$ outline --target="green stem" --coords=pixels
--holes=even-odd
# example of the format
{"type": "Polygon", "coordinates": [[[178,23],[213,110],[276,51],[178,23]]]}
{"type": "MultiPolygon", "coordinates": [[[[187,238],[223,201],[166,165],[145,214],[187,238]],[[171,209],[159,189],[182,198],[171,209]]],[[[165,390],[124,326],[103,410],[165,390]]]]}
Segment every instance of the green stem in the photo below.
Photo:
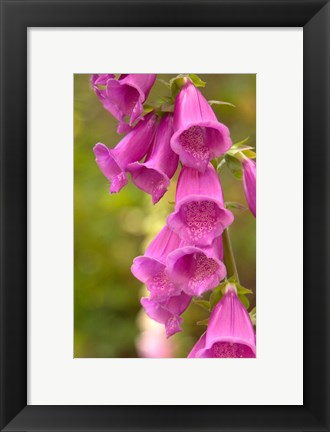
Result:
{"type": "Polygon", "coordinates": [[[233,274],[235,277],[237,282],[240,283],[235,259],[229,233],[229,228],[228,228],[224,230],[223,235],[224,257],[225,264],[227,269],[227,276],[231,277],[233,274]]]}

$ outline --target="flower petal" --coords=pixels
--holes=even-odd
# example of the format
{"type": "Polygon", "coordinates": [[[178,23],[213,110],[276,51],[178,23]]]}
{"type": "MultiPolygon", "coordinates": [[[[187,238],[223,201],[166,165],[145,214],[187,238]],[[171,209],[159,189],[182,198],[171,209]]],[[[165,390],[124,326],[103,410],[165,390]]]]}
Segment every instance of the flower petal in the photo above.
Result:
{"type": "Polygon", "coordinates": [[[165,324],[166,336],[169,337],[178,332],[181,331],[181,327],[182,319],[180,316],[186,309],[190,303],[191,297],[187,296],[187,295],[183,293],[180,295],[171,297],[171,298],[164,302],[160,302],[153,300],[149,298],[142,298],[141,303],[145,311],[150,318],[160,323],[165,324]]]}
{"type": "Polygon", "coordinates": [[[243,183],[246,199],[250,210],[254,217],[256,217],[256,165],[255,161],[251,160],[252,159],[245,158],[243,162],[243,183]]]}
{"type": "Polygon", "coordinates": [[[199,358],[200,356],[198,355],[200,350],[204,348],[205,345],[206,333],[205,331],[200,338],[196,343],[193,348],[188,355],[188,358],[199,358]]]}
{"type": "Polygon", "coordinates": [[[220,302],[216,305],[211,314],[206,336],[204,349],[199,353],[208,357],[255,357],[256,350],[254,329],[248,312],[238,298],[234,287],[229,286],[226,293],[222,298],[220,302]]]}
{"type": "Polygon", "coordinates": [[[185,165],[198,170],[204,172],[210,160],[223,154],[230,148],[232,144],[228,128],[218,121],[212,109],[207,101],[189,79],[176,98],[174,113],[174,134],[171,140],[171,144],[173,151],[177,153],[180,157],[181,162],[185,165]]]}
{"type": "Polygon", "coordinates": [[[222,191],[219,179],[215,170],[210,163],[207,169],[203,174],[191,168],[183,167],[180,174],[177,187],[175,212],[168,216],[167,222],[171,229],[177,233],[187,243],[199,246],[206,246],[211,245],[214,239],[222,234],[225,228],[233,222],[233,214],[228,210],[224,208],[224,204],[222,191]]]}
{"type": "Polygon", "coordinates": [[[163,116],[157,129],[153,143],[144,163],[140,163],[138,162],[128,165],[127,170],[131,173],[133,183],[139,188],[152,195],[152,201],[154,205],[159,201],[166,192],[169,185],[170,181],[176,170],[178,165],[178,157],[172,150],[170,146],[170,141],[173,131],[173,122],[172,115],[167,114],[163,116]]]}
{"type": "Polygon", "coordinates": [[[94,150],[96,161],[101,171],[105,176],[111,183],[110,188],[110,193],[116,193],[120,191],[128,182],[128,180],[125,171],[123,171],[119,165],[116,160],[116,156],[114,152],[106,147],[103,143],[99,143],[95,145],[94,150]]]}
{"type": "Polygon", "coordinates": [[[217,239],[215,245],[207,249],[203,249],[191,246],[186,246],[178,248],[170,254],[167,259],[167,266],[170,279],[185,292],[189,295],[194,296],[200,296],[205,292],[216,287],[226,275],[226,270],[225,266],[219,258],[221,250],[217,251],[215,249],[219,248],[217,239]]]}
{"type": "Polygon", "coordinates": [[[140,160],[147,152],[151,143],[155,131],[156,119],[155,114],[151,113],[146,116],[144,121],[139,123],[133,130],[124,137],[114,149],[108,149],[104,144],[100,143],[96,144],[94,148],[94,153],[96,157],[96,161],[101,171],[111,183],[110,192],[113,193],[119,192],[128,182],[126,174],[127,164],[140,160]]]}

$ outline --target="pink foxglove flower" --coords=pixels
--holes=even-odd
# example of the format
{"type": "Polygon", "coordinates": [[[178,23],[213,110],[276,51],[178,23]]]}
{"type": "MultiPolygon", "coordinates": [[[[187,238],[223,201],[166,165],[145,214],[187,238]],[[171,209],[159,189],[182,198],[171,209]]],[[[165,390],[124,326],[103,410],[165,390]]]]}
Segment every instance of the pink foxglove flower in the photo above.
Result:
{"type": "Polygon", "coordinates": [[[106,109],[109,109],[107,108],[108,100],[106,90],[107,81],[110,79],[116,78],[114,74],[94,74],[92,75],[91,76],[91,85],[95,93],[106,109]]]}
{"type": "Polygon", "coordinates": [[[250,210],[254,217],[256,217],[256,162],[248,158],[244,158],[243,163],[243,183],[246,199],[250,210]]]}
{"type": "Polygon", "coordinates": [[[181,247],[170,253],[167,259],[167,266],[170,279],[186,293],[192,296],[200,296],[205,292],[216,287],[226,275],[226,268],[222,261],[223,257],[222,237],[218,237],[214,241],[211,246],[202,249],[194,246],[187,246],[181,247]]]}
{"type": "Polygon", "coordinates": [[[150,298],[142,298],[141,303],[147,315],[152,319],[156,321],[165,325],[166,335],[168,338],[176,333],[181,331],[181,325],[183,321],[182,317],[180,315],[186,310],[190,303],[191,297],[182,292],[182,294],[170,297],[170,298],[162,302],[155,301],[150,298]]]}
{"type": "Polygon", "coordinates": [[[216,116],[213,111],[208,102],[201,93],[189,79],[176,97],[174,113],[174,134],[171,140],[172,149],[179,155],[182,163],[187,166],[197,169],[202,172],[206,170],[209,161],[223,154],[230,148],[232,144],[228,128],[217,120],[216,116]]]}
{"type": "Polygon", "coordinates": [[[238,298],[235,286],[229,284],[225,293],[220,302],[216,305],[211,314],[207,330],[202,336],[193,348],[188,357],[193,358],[252,358],[256,357],[256,345],[255,334],[250,317],[246,309],[238,298]]]}
{"type": "Polygon", "coordinates": [[[176,170],[178,165],[178,157],[173,151],[170,146],[170,142],[173,132],[173,117],[169,114],[165,114],[161,120],[156,132],[152,147],[151,147],[144,163],[135,162],[127,166],[127,170],[131,173],[133,183],[139,188],[152,195],[152,201],[154,205],[160,200],[165,193],[176,170]]]}
{"type": "Polygon", "coordinates": [[[177,286],[170,280],[167,272],[166,263],[167,256],[180,245],[181,241],[179,237],[166,226],[165,226],[150,244],[147,249],[144,256],[135,257],[131,270],[134,276],[143,283],[145,284],[150,292],[150,299],[157,301],[162,301],[167,300],[170,296],[175,296],[181,293],[181,288],[177,286]]]}
{"type": "Polygon", "coordinates": [[[156,74],[121,74],[118,79],[115,79],[114,75],[109,74],[107,75],[100,75],[98,79],[94,79],[95,75],[92,75],[92,83],[94,90],[106,109],[120,122],[118,128],[118,133],[127,132],[136,120],[142,120],[143,104],[147,98],[156,78],[156,74]],[[102,89],[101,97],[97,90],[100,90],[97,85],[106,86],[105,90],[102,89]],[[128,126],[125,122],[125,116],[130,118],[128,126]]]}
{"type": "Polygon", "coordinates": [[[143,158],[146,154],[151,144],[154,135],[156,124],[156,116],[153,112],[146,116],[144,121],[138,123],[136,127],[123,138],[115,148],[110,149],[101,143],[96,144],[94,148],[94,153],[96,157],[96,161],[101,171],[110,182],[110,193],[117,193],[126,185],[128,181],[126,173],[127,165],[143,158]]]}
{"type": "Polygon", "coordinates": [[[182,168],[178,181],[176,195],[176,203],[175,212],[168,216],[167,222],[171,229],[177,233],[183,240],[192,245],[205,246],[211,245],[214,239],[222,234],[223,230],[233,222],[233,215],[229,210],[225,209],[223,195],[218,175],[210,162],[205,172],[201,173],[194,169],[186,167],[182,168]]]}

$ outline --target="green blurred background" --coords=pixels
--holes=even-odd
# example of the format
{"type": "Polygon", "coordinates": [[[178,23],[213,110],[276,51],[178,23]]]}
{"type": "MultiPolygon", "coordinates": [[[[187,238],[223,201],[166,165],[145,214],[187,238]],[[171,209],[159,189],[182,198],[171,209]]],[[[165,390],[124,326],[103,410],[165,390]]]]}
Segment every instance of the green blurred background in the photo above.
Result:
{"type": "MultiPolygon", "coordinates": [[[[140,310],[140,297],[147,294],[144,287],[131,275],[130,268],[134,257],[142,255],[148,243],[165,223],[167,215],[173,210],[176,176],[172,181],[170,190],[156,206],[151,205],[151,198],[130,183],[118,194],[110,195],[108,182],[95,163],[93,147],[98,141],[113,148],[121,138],[116,132],[117,122],[98,100],[90,86],[90,75],[76,74],[74,78],[74,294],[74,357],[87,358],[108,357],[115,358],[138,357],[186,357],[199,336],[205,331],[205,327],[196,325],[197,321],[205,319],[208,315],[207,311],[192,303],[184,314],[183,332],[166,340],[162,325],[153,322],[140,310]]],[[[219,120],[230,128],[233,144],[249,136],[248,145],[256,146],[256,76],[252,74],[219,74],[205,75],[198,75],[208,84],[201,91],[208,100],[217,100],[230,102],[236,106],[212,105],[219,120]]],[[[255,305],[256,254],[256,227],[255,220],[249,211],[234,211],[235,220],[230,230],[235,256],[242,285],[252,290],[254,294],[249,296],[251,310],[255,305]]],[[[224,166],[220,175],[226,201],[235,201],[246,205],[242,184],[224,166]]],[[[151,101],[167,94],[167,88],[157,80],[147,100],[151,101]]],[[[158,78],[168,80],[176,75],[159,74],[158,78]]]]}

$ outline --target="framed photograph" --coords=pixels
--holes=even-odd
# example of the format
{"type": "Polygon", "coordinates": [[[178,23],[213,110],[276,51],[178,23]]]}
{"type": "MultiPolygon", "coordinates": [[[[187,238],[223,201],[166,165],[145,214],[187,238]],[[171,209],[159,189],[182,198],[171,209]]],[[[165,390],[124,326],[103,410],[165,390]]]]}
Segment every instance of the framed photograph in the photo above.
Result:
{"type": "Polygon", "coordinates": [[[1,5],[1,354],[1,431],[73,430],[273,430],[329,431],[329,175],[329,1],[175,1],[18,1],[2,0],[1,5]]]}

